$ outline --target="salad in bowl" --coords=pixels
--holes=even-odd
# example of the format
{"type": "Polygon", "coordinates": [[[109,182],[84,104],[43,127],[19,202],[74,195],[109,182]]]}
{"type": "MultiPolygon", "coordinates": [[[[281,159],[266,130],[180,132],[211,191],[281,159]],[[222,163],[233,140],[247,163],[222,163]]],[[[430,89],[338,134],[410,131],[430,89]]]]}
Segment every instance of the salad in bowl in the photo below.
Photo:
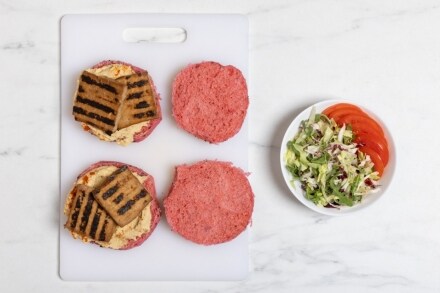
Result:
{"type": "Polygon", "coordinates": [[[382,195],[389,185],[395,168],[395,153],[393,141],[388,131],[380,120],[365,109],[351,103],[343,101],[324,101],[310,107],[301,113],[291,124],[285,134],[281,148],[280,160],[283,176],[290,190],[303,204],[316,211],[324,214],[335,215],[356,211],[373,203],[382,195]]]}

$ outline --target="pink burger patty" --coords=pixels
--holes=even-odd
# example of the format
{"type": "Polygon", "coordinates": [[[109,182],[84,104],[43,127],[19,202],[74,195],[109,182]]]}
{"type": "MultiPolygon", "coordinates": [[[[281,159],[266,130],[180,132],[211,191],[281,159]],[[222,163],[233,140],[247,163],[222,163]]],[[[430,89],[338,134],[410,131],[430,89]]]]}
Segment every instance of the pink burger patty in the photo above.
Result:
{"type": "Polygon", "coordinates": [[[178,125],[185,130],[199,138],[212,143],[219,143],[227,140],[235,135],[240,130],[246,115],[249,103],[246,81],[240,70],[232,66],[224,66],[218,63],[212,62],[202,62],[202,63],[190,65],[183,69],[176,77],[173,84],[172,93],[172,109],[173,115],[178,125]]]}
{"type": "Polygon", "coordinates": [[[202,161],[195,164],[177,166],[174,180],[170,191],[164,202],[165,214],[171,229],[189,240],[199,244],[208,245],[226,242],[233,239],[243,231],[250,222],[254,203],[254,196],[250,185],[245,173],[240,169],[228,162],[212,161],[202,161]]]}

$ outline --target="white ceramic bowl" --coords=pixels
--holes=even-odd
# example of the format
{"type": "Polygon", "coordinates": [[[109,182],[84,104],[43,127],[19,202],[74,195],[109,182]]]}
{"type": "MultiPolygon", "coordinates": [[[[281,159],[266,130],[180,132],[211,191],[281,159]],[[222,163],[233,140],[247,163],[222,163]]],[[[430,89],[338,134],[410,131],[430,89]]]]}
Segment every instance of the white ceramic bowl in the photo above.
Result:
{"type": "Polygon", "coordinates": [[[297,132],[301,121],[309,118],[312,107],[315,107],[316,113],[320,113],[329,106],[339,103],[348,103],[355,104],[349,101],[341,100],[327,100],[315,104],[306,109],[302,112],[291,122],[284,135],[280,151],[280,160],[281,170],[285,181],[288,187],[293,194],[302,204],[315,211],[322,214],[335,216],[354,212],[365,208],[371,205],[384,195],[392,180],[396,166],[396,152],[394,142],[388,129],[381,119],[364,107],[357,105],[359,107],[365,112],[381,124],[387,140],[390,155],[389,157],[389,161],[379,182],[380,188],[377,192],[369,194],[359,203],[351,207],[331,208],[319,207],[305,197],[305,193],[301,188],[299,181],[295,181],[294,188],[291,184],[292,176],[285,167],[284,156],[287,149],[287,142],[295,136],[297,132]]]}

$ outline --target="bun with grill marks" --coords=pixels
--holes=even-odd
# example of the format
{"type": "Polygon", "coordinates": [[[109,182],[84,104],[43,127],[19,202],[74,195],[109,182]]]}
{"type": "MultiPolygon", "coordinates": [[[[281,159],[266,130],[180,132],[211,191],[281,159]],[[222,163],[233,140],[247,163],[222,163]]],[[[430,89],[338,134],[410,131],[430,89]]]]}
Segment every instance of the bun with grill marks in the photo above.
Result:
{"type": "Polygon", "coordinates": [[[64,213],[67,218],[65,226],[74,238],[78,238],[85,242],[94,243],[104,247],[121,250],[134,248],[140,245],[151,235],[160,220],[160,209],[156,197],[154,178],[139,168],[124,163],[109,161],[101,161],[92,165],[79,175],[65,202],[64,213]]]}
{"type": "Polygon", "coordinates": [[[81,123],[83,129],[105,141],[112,141],[122,145],[127,145],[133,142],[140,142],[149,136],[162,119],[159,96],[149,73],[145,70],[124,62],[108,60],[101,62],[82,72],[79,77],[76,91],[74,96],[72,113],[75,120],[81,123]]]}

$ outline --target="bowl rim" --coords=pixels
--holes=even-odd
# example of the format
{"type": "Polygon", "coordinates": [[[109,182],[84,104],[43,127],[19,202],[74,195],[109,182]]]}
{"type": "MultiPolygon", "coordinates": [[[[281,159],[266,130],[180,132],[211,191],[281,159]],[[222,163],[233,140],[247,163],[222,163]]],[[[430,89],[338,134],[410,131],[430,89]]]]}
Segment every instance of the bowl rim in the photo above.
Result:
{"type": "Polygon", "coordinates": [[[289,125],[286,130],[283,137],[280,148],[280,165],[283,178],[290,191],[295,197],[299,201],[308,208],[318,213],[331,216],[339,216],[353,213],[364,209],[378,202],[379,199],[383,197],[393,180],[396,168],[397,154],[393,138],[386,124],[380,118],[367,108],[357,103],[348,100],[338,99],[326,99],[311,105],[305,109],[294,118],[289,125]],[[387,181],[382,185],[377,193],[372,194],[365,200],[351,207],[331,208],[319,207],[305,197],[304,192],[298,183],[295,189],[290,183],[292,177],[285,167],[284,156],[287,146],[287,142],[293,138],[301,121],[309,117],[311,109],[315,107],[318,114],[325,108],[338,103],[349,103],[359,107],[365,112],[373,118],[381,125],[388,143],[388,147],[390,154],[390,158],[384,173],[379,182],[387,181]]]}

